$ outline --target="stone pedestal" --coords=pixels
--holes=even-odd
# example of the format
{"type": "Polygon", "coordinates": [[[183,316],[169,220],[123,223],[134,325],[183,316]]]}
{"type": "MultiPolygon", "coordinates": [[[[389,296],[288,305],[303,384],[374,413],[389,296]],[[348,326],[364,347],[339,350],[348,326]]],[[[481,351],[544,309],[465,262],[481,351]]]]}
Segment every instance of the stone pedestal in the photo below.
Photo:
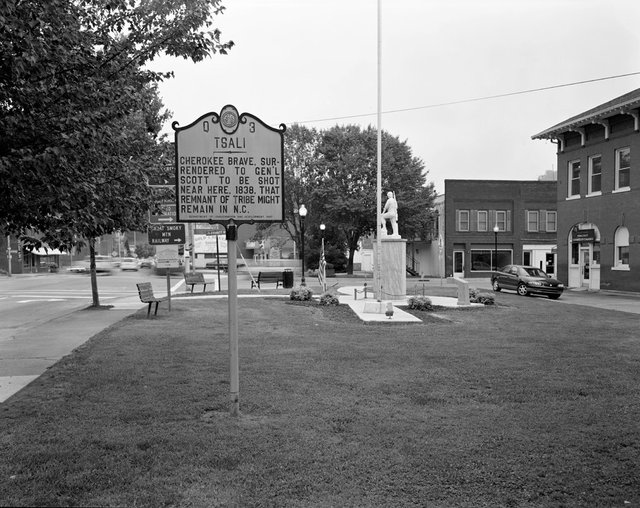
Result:
{"type": "MultiPolygon", "coordinates": [[[[381,300],[396,300],[405,298],[406,294],[406,240],[399,238],[386,237],[381,239],[381,245],[380,282],[382,289],[381,300]]],[[[377,241],[373,241],[374,263],[374,287],[377,287],[377,259],[378,254],[377,250],[378,246],[377,241]]]]}

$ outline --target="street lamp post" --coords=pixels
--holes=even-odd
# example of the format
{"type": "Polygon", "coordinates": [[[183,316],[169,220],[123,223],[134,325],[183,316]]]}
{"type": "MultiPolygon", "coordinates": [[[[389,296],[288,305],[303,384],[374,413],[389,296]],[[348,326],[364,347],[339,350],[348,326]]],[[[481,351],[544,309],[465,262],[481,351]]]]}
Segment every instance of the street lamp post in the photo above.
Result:
{"type": "Polygon", "coordinates": [[[307,209],[303,203],[300,207],[298,212],[301,220],[301,251],[302,265],[301,286],[306,286],[305,275],[305,218],[307,214],[307,209]]]}
{"type": "MultiPolygon", "coordinates": [[[[494,235],[494,252],[495,266],[496,272],[498,267],[497,252],[497,238],[499,229],[497,225],[495,225],[493,229],[494,235]]],[[[493,272],[493,268],[492,266],[492,270],[493,272]]]]}
{"type": "Polygon", "coordinates": [[[326,268],[325,253],[324,240],[325,228],[326,228],[325,224],[320,224],[321,236],[321,252],[320,265],[322,280],[323,287],[322,288],[323,292],[326,291],[326,268]]]}

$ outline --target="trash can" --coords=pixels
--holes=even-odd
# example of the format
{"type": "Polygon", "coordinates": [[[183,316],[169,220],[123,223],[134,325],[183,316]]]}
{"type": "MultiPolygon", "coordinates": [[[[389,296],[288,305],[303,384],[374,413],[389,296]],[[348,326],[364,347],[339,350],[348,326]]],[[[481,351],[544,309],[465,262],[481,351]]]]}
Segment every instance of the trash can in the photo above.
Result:
{"type": "Polygon", "coordinates": [[[294,275],[292,270],[290,269],[285,269],[283,272],[283,287],[286,288],[293,288],[294,275]]]}

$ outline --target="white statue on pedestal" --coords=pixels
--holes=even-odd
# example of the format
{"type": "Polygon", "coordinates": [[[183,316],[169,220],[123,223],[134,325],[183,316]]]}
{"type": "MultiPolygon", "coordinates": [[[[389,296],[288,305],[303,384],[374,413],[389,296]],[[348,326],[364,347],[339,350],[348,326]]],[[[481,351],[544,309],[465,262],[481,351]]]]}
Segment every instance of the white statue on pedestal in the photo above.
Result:
{"type": "Polygon", "coordinates": [[[387,200],[385,203],[383,211],[381,215],[381,221],[382,237],[389,237],[400,238],[398,230],[398,222],[397,203],[394,192],[390,191],[387,194],[387,200]]]}

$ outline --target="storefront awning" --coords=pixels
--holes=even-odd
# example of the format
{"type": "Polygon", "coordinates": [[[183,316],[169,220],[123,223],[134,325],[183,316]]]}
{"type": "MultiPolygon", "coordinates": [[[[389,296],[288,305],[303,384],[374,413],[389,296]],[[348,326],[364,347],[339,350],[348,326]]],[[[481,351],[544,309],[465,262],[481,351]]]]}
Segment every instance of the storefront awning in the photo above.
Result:
{"type": "Polygon", "coordinates": [[[55,249],[40,247],[42,248],[36,249],[32,249],[31,252],[32,254],[40,256],[50,256],[61,255],[65,254],[57,249],[55,249]]]}

